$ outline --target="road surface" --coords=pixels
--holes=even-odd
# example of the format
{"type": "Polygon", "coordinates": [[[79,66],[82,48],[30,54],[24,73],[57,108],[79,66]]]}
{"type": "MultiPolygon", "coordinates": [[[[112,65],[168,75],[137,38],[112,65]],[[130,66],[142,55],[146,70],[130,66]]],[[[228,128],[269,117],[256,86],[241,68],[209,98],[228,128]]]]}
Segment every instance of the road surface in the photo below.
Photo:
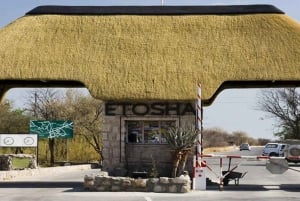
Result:
{"type": "MultiPolygon", "coordinates": [[[[84,175],[89,174],[97,174],[98,170],[81,170],[51,175],[47,175],[32,177],[20,178],[13,181],[4,181],[0,182],[0,200],[3,201],[52,201],[98,201],[154,201],[189,201],[202,200],[200,201],[212,200],[251,201],[249,200],[270,201],[294,201],[299,200],[300,194],[300,172],[289,170],[281,175],[274,175],[269,173],[265,167],[265,161],[243,161],[236,170],[241,172],[248,171],[244,178],[240,179],[240,185],[237,186],[232,183],[224,187],[224,191],[219,191],[218,186],[208,186],[207,190],[203,191],[194,191],[190,193],[181,194],[161,193],[124,192],[87,192],[82,188],[84,175]]],[[[254,148],[250,151],[239,151],[227,153],[231,155],[237,154],[246,155],[256,155],[261,153],[261,148],[254,148]]],[[[220,172],[219,163],[219,159],[208,159],[207,162],[216,172],[220,172]]],[[[214,173],[207,172],[213,181],[219,181],[214,173]]],[[[291,164],[296,170],[300,170],[300,166],[291,164]]],[[[232,165],[236,164],[238,161],[233,160],[232,165]]],[[[227,168],[225,161],[224,169],[227,168]]]]}

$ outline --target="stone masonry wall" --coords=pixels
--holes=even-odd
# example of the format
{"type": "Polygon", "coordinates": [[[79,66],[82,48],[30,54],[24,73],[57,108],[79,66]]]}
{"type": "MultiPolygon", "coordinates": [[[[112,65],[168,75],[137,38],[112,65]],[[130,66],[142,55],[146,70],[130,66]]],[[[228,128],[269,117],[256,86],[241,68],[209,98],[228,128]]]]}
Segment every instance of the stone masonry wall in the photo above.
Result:
{"type": "Polygon", "coordinates": [[[124,168],[125,164],[125,139],[124,134],[121,135],[120,121],[120,117],[112,116],[114,117],[105,116],[103,119],[103,154],[104,158],[103,163],[103,169],[107,171],[111,171],[117,168],[124,168]]]}
{"type": "Polygon", "coordinates": [[[190,192],[191,188],[191,181],[189,177],[182,177],[170,178],[166,177],[154,178],[143,179],[139,178],[136,179],[127,177],[113,177],[107,176],[108,174],[102,172],[102,175],[94,176],[84,176],[84,189],[90,191],[103,191],[116,192],[120,191],[133,192],[145,192],[168,193],[185,193],[190,192]]]}
{"type": "Polygon", "coordinates": [[[13,158],[26,158],[30,159],[29,167],[27,167],[32,169],[37,167],[37,164],[35,155],[23,154],[3,154],[5,155],[0,155],[0,170],[13,170],[13,164],[12,166],[13,158]]]}
{"type": "Polygon", "coordinates": [[[157,169],[158,173],[159,176],[168,177],[172,176],[171,175],[173,164],[173,153],[174,151],[170,149],[169,145],[165,144],[155,145],[151,145],[127,144],[126,148],[127,166],[128,175],[131,176],[133,175],[130,175],[134,172],[142,172],[144,171],[149,173],[150,174],[153,167],[155,165],[157,169]]]}

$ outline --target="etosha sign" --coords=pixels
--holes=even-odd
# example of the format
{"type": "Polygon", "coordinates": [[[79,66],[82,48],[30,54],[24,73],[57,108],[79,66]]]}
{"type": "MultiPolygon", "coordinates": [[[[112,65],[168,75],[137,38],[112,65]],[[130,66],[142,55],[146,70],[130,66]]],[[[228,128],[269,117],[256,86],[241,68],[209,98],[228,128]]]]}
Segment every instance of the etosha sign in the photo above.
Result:
{"type": "Polygon", "coordinates": [[[145,116],[146,115],[182,115],[180,116],[187,115],[195,115],[195,111],[194,104],[189,102],[164,102],[142,103],[138,103],[116,102],[106,102],[105,107],[105,115],[109,116],[122,115],[126,116],[127,115],[145,116]]]}

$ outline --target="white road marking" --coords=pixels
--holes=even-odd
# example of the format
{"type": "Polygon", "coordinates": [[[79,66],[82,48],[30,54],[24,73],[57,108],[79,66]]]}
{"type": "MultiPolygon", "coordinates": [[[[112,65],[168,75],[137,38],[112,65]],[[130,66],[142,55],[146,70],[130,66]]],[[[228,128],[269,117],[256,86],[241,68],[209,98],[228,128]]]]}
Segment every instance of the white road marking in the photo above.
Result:
{"type": "Polygon", "coordinates": [[[277,190],[281,188],[277,185],[266,185],[262,187],[266,188],[264,189],[273,190],[277,190]]]}
{"type": "Polygon", "coordinates": [[[146,201],[151,201],[153,200],[149,197],[144,197],[146,201]]]}

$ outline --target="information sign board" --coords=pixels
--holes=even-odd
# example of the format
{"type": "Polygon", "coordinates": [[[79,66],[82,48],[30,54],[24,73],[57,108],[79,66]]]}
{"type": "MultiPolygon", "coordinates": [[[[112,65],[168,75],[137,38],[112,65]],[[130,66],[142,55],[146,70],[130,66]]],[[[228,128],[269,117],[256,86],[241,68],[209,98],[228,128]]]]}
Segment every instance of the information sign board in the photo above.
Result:
{"type": "Polygon", "coordinates": [[[38,134],[39,138],[73,138],[73,122],[71,121],[52,121],[40,120],[38,121],[30,121],[30,133],[38,134]]]}

